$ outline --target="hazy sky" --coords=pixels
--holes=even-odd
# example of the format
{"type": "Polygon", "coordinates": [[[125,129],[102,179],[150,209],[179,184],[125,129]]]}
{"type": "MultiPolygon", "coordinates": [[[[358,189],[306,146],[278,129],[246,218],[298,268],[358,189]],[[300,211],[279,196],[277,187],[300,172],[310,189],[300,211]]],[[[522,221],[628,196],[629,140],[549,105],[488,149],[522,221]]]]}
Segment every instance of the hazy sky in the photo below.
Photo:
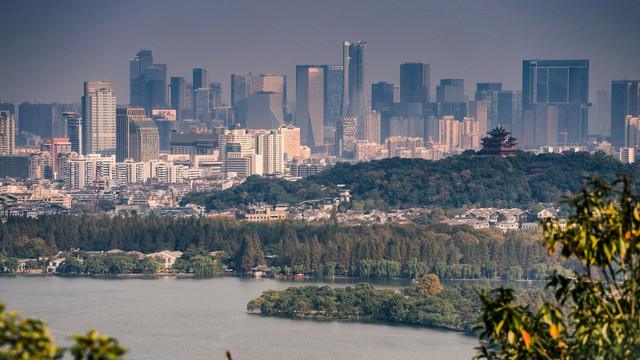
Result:
{"type": "Polygon", "coordinates": [[[466,94],[473,94],[476,82],[503,82],[504,89],[521,89],[522,59],[545,59],[586,58],[590,60],[590,100],[594,103],[596,89],[609,89],[611,80],[623,78],[640,79],[640,1],[537,0],[533,1],[490,1],[470,0],[416,1],[342,0],[178,1],[158,0],[100,1],[0,0],[0,98],[17,102],[29,100],[40,102],[79,102],[83,81],[108,79],[114,82],[119,105],[129,102],[129,60],[141,49],[151,49],[156,63],[168,63],[168,76],[183,76],[191,82],[192,67],[208,68],[210,82],[222,82],[225,101],[229,99],[230,74],[234,72],[273,73],[287,74],[290,100],[295,98],[295,64],[341,64],[342,40],[367,40],[366,67],[366,85],[377,81],[399,82],[399,65],[404,62],[423,61],[431,64],[431,92],[442,77],[464,78],[466,94]]]}

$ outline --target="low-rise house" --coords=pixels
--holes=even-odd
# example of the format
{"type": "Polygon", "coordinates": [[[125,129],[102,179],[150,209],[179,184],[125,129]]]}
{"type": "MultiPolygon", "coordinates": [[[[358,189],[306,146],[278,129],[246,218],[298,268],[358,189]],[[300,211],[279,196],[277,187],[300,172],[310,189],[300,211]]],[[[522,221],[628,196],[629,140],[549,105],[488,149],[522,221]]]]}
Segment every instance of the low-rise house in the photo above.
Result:
{"type": "Polygon", "coordinates": [[[261,277],[264,275],[265,275],[271,271],[271,270],[268,266],[264,265],[260,265],[250,269],[251,272],[254,277],[261,277]]]}
{"type": "Polygon", "coordinates": [[[58,258],[60,259],[50,260],[47,266],[47,273],[56,273],[58,272],[58,268],[63,264],[66,259],[67,258],[58,258]]]}
{"type": "Polygon", "coordinates": [[[166,251],[162,251],[145,255],[145,257],[153,257],[158,259],[162,262],[164,262],[165,268],[166,269],[167,269],[171,268],[177,259],[181,257],[183,253],[179,251],[172,251],[164,250],[166,251]]]}

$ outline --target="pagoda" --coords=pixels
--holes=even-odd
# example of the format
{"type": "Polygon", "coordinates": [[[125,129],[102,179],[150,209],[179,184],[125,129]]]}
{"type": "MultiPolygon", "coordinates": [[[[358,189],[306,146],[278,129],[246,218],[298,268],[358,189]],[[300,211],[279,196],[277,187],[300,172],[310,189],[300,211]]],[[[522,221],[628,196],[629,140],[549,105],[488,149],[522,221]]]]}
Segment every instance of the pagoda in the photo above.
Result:
{"type": "Polygon", "coordinates": [[[487,133],[489,136],[482,138],[482,149],[477,154],[480,156],[501,156],[503,157],[516,155],[516,139],[508,135],[512,134],[500,126],[487,133]]]}

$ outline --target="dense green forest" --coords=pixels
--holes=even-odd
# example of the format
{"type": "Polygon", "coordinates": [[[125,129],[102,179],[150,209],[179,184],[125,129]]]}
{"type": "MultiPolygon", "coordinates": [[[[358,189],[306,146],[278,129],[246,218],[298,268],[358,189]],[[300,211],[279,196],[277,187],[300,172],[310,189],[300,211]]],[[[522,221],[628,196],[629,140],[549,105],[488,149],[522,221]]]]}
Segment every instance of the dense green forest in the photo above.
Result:
{"type": "MultiPolygon", "coordinates": [[[[480,292],[489,290],[489,283],[462,283],[442,286],[435,290],[433,285],[426,291],[420,291],[420,283],[415,287],[407,287],[398,292],[391,289],[376,290],[370,283],[359,283],[354,287],[338,288],[310,286],[300,287],[291,287],[285,290],[266,290],[260,297],[248,302],[247,309],[251,311],[258,310],[265,315],[295,318],[326,319],[371,320],[471,331],[481,310],[480,292]]],[[[534,308],[551,299],[551,293],[535,288],[524,290],[518,290],[518,302],[530,305],[534,308]]]]}
{"type": "Polygon", "coordinates": [[[466,206],[491,207],[511,207],[528,208],[535,204],[557,202],[561,195],[573,193],[582,187],[584,176],[597,173],[599,177],[612,181],[617,174],[625,173],[637,176],[638,168],[620,162],[614,158],[599,152],[594,155],[584,152],[561,154],[536,154],[520,152],[514,157],[475,157],[473,151],[468,151],[463,154],[436,161],[395,158],[354,164],[340,163],[330,171],[295,182],[252,176],[244,183],[223,191],[216,191],[209,193],[191,193],[183,198],[182,203],[192,203],[204,205],[209,209],[220,210],[260,202],[271,204],[280,203],[296,204],[302,201],[337,195],[340,184],[351,190],[353,202],[365,208],[406,207],[415,206],[451,209],[466,206]],[[528,166],[536,162],[548,163],[551,167],[546,172],[532,175],[528,174],[528,166]]]}
{"type": "Polygon", "coordinates": [[[58,251],[67,251],[78,248],[88,251],[117,249],[150,253],[164,249],[184,251],[191,249],[201,249],[207,251],[224,251],[228,256],[224,263],[237,271],[245,271],[257,265],[266,264],[286,273],[291,271],[319,276],[355,276],[366,278],[419,277],[427,273],[434,273],[443,279],[494,277],[539,279],[560,266],[571,267],[571,263],[561,261],[559,256],[548,257],[540,241],[540,234],[534,231],[503,232],[496,229],[476,229],[466,226],[451,226],[439,223],[427,225],[393,223],[378,225],[344,226],[330,222],[315,224],[299,221],[286,221],[251,223],[232,219],[199,217],[177,218],[151,216],[145,217],[96,217],[85,215],[81,216],[47,216],[36,219],[26,218],[11,218],[5,223],[0,224],[0,248],[8,257],[31,258],[54,255],[58,251]]]}

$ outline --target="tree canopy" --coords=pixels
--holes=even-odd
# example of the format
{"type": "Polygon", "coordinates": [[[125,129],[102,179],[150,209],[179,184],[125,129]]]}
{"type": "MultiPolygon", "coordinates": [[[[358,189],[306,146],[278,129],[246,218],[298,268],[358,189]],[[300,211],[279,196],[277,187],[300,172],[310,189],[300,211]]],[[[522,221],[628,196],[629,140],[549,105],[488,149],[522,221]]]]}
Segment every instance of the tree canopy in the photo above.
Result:
{"type": "Polygon", "coordinates": [[[513,290],[501,288],[482,295],[483,311],[480,320],[482,330],[480,334],[481,344],[477,358],[498,359],[631,359],[640,358],[640,307],[638,299],[640,292],[640,198],[633,190],[633,183],[626,177],[622,177],[612,183],[596,178],[591,179],[570,201],[575,213],[568,218],[564,228],[558,220],[547,220],[543,222],[544,234],[543,242],[550,254],[560,252],[563,258],[575,258],[580,265],[579,269],[569,276],[558,274],[551,276],[547,285],[555,293],[555,301],[546,303],[537,308],[515,304],[513,290]]]}

